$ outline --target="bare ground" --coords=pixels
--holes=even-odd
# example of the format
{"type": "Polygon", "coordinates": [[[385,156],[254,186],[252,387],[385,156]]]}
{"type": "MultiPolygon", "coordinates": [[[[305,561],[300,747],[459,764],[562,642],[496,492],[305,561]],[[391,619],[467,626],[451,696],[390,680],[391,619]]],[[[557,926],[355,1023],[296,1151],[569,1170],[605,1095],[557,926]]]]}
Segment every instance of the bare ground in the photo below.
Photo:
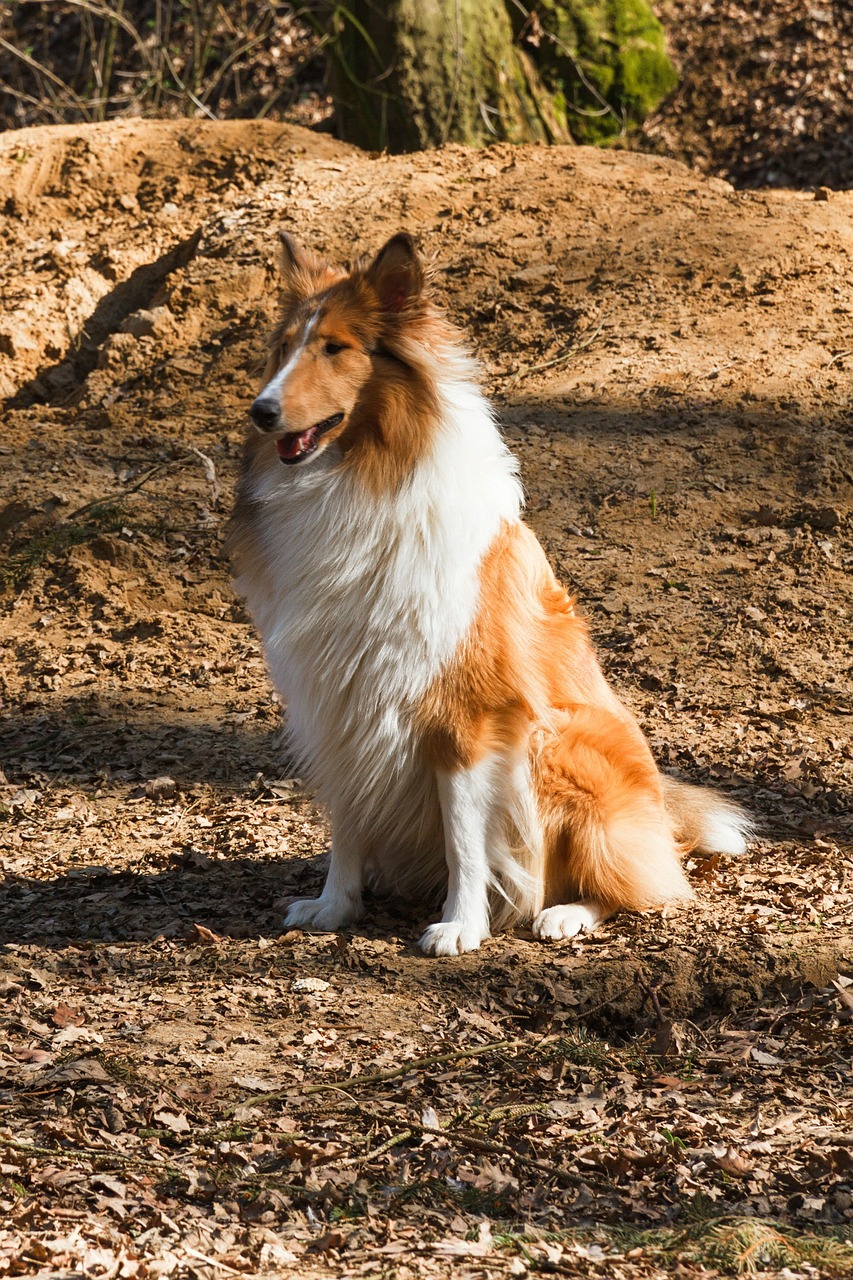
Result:
{"type": "Polygon", "coordinates": [[[278,124],[130,123],[22,131],[0,139],[6,301],[0,328],[0,388],[5,398],[0,514],[6,592],[0,603],[3,791],[0,985],[6,998],[0,1102],[0,1270],[16,1275],[524,1275],[527,1271],[608,1277],[723,1274],[754,1264],[772,1274],[838,1276],[851,1269],[853,1222],[853,862],[850,631],[853,484],[849,376],[853,361],[852,194],[740,193],[666,159],[574,149],[508,149],[373,159],[323,137],[278,124]],[[673,919],[618,917],[594,937],[547,949],[519,930],[456,962],[424,959],[413,946],[431,905],[378,902],[365,925],[336,937],[279,933],[286,897],[320,886],[327,831],[278,748],[278,715],[254,632],[231,591],[220,545],[256,369],[275,308],[274,230],[281,225],[329,255],[345,259],[407,226],[434,260],[441,299],[470,336],[524,472],[530,519],[563,579],[579,593],[607,668],[645,726],[663,768],[732,793],[755,812],[761,831],[748,857],[695,863],[698,904],[673,919]]]}

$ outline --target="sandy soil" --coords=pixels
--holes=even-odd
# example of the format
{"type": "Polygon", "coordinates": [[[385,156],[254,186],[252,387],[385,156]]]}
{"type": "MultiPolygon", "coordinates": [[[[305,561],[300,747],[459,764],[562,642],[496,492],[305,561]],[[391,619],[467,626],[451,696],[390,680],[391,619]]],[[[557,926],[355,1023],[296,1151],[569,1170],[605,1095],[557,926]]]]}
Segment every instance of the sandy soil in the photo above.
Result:
{"type": "MultiPolygon", "coordinates": [[[[571,1223],[679,1230],[696,1207],[836,1231],[853,1222],[851,1110],[853,691],[850,674],[853,471],[849,379],[853,356],[853,194],[742,193],[666,159],[577,149],[452,149],[410,157],[374,157],[282,124],[132,122],[23,131],[0,138],[5,301],[0,326],[0,389],[5,398],[0,504],[5,594],[0,599],[2,740],[0,982],[9,1002],[0,1108],[1,1197],[10,1216],[0,1254],[14,1274],[221,1275],[234,1271],[316,1274],[523,1274],[527,1268],[582,1275],[702,1274],[682,1240],[678,1265],[647,1239],[559,1235],[571,1223]],[[407,227],[433,261],[442,302],[469,334],[523,470],[530,519],[563,579],[579,593],[607,668],[646,728],[663,768],[733,793],[755,812],[761,833],[748,857],[693,865],[699,902],[676,918],[617,918],[595,937],[548,950],[519,930],[454,963],[424,959],[413,948],[429,908],[388,902],[346,936],[279,935],[282,902],[320,884],[327,831],[278,748],[279,712],[253,631],[231,588],[221,546],[246,417],[276,300],[275,229],[344,260],[407,227]],[[504,1039],[515,1046],[316,1096],[306,1088],[504,1039]]],[[[841,1275],[840,1260],[802,1264],[841,1275]]]]}

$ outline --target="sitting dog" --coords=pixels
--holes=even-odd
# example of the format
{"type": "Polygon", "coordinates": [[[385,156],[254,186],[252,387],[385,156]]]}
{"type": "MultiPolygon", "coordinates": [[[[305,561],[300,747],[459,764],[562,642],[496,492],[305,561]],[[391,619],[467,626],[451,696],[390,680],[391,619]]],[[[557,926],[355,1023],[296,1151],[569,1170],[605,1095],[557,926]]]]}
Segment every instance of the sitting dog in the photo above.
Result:
{"type": "Polygon", "coordinates": [[[518,467],[501,437],[461,335],[431,303],[424,270],[410,237],[400,234],[346,272],[283,236],[284,313],[272,339],[263,388],[249,410],[255,427],[248,442],[229,542],[242,592],[261,633],[272,678],[286,706],[290,738],[304,776],[332,818],[332,858],[321,896],[291,904],[284,924],[310,930],[333,931],[360,917],[365,882],[427,903],[445,898],[442,916],[421,937],[422,950],[439,957],[474,950],[496,928],[527,921],[540,939],[563,939],[592,928],[620,908],[642,911],[692,896],[680,862],[685,849],[740,853],[750,828],[743,811],[719,796],[660,775],[642,731],[602,674],[584,622],[555,578],[535,534],[522,522],[518,467]]]}

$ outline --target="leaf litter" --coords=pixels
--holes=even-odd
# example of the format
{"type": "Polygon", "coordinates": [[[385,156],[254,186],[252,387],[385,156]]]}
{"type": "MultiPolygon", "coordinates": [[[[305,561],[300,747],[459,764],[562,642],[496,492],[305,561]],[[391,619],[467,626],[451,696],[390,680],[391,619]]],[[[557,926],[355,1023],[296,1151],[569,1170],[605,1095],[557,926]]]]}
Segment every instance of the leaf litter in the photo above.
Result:
{"type": "Polygon", "coordinates": [[[834,1277],[853,1270],[853,981],[849,642],[850,488],[848,395],[844,380],[846,283],[834,271],[849,224],[843,193],[828,203],[732,194],[672,165],[632,156],[491,149],[475,159],[453,147],[434,157],[363,158],[329,140],[271,125],[257,131],[252,183],[214,166],[224,144],[214,125],[131,123],[124,167],[97,128],[76,133],[58,159],[52,134],[31,138],[39,173],[0,157],[18,198],[32,201],[27,234],[11,214],[8,264],[18,288],[42,290],[44,345],[33,353],[16,330],[25,395],[7,409],[0,522],[13,571],[0,605],[2,742],[0,958],[0,1274],[32,1276],[433,1275],[695,1276],[743,1271],[834,1277]],[[343,258],[364,235],[416,224],[437,263],[443,298],[477,341],[511,441],[521,457],[531,519],[563,579],[580,593],[609,672],[643,721],[664,768],[738,796],[758,814],[761,834],[748,858],[690,859],[697,904],[673,916],[619,917],[596,934],[549,950],[521,929],[447,964],[416,953],[424,907],[373,900],[366,921],[344,934],[281,933],[284,903],[321,886],[329,833],[280,746],[279,715],[256,639],[231,591],[220,542],[261,335],[272,317],[272,230],[282,218],[306,239],[343,258]],[[179,195],[174,235],[203,231],[196,254],[162,286],[174,324],[143,338],[112,333],[85,377],[56,363],[71,278],[98,302],[96,243],[114,240],[126,274],[164,245],[156,201],[179,195]],[[115,205],[118,186],[139,187],[134,146],[147,154],[151,227],[115,205]],[[54,198],[81,260],[39,258],[32,235],[58,225],[54,198]],[[19,187],[62,161],[61,198],[19,187]],[[550,243],[559,270],[509,284],[550,243]],[[483,218],[472,227],[464,211],[475,192],[483,218]],[[789,245],[810,244],[809,272],[789,245]],[[317,181],[333,152],[335,184],[317,181]]]}

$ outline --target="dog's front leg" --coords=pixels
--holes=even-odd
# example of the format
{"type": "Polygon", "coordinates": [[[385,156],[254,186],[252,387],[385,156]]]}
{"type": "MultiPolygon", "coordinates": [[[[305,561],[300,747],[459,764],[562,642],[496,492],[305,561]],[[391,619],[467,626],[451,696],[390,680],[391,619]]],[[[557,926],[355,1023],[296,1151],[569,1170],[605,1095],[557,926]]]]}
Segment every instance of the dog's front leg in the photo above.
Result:
{"type": "Polygon", "coordinates": [[[289,906],[284,918],[284,926],[320,932],[333,931],[358,919],[363,912],[362,893],[365,854],[361,841],[347,835],[342,824],[336,824],[333,817],[333,836],[331,858],[323,890],[318,898],[297,900],[289,906]]]}
{"type": "Polygon", "coordinates": [[[420,946],[426,952],[437,956],[454,955],[476,949],[489,934],[489,916],[488,897],[489,875],[488,850],[489,817],[493,803],[493,762],[487,759],[469,768],[436,775],[445,836],[445,852],[449,876],[448,890],[441,921],[428,927],[420,940],[420,946]]]}

